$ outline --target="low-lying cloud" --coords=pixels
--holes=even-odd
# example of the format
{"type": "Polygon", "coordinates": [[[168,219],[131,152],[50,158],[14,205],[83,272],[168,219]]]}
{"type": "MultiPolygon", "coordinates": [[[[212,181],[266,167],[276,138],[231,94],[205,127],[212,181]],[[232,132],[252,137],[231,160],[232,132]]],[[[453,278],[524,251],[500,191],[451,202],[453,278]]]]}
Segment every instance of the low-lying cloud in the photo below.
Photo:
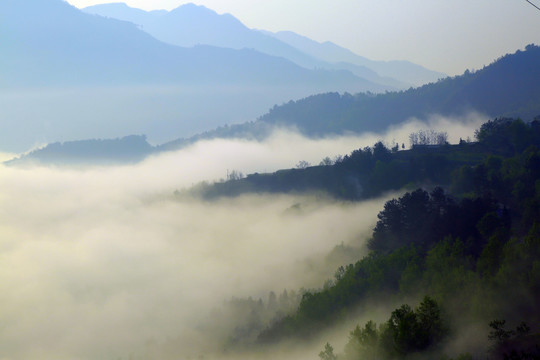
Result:
{"type": "MultiPolygon", "coordinates": [[[[332,276],[333,268],[312,271],[305,265],[314,259],[322,259],[337,245],[343,243],[361,249],[365,235],[369,233],[386,198],[360,203],[345,203],[309,196],[273,196],[251,195],[209,202],[193,199],[176,199],[171,195],[175,189],[190,186],[200,181],[224,178],[227,170],[237,169],[245,173],[291,167],[300,160],[316,163],[326,156],[349,153],[353,149],[370,145],[382,137],[376,135],[310,140],[296,134],[281,131],[262,143],[234,140],[203,141],[185,149],[150,158],[137,165],[81,169],[36,167],[30,168],[0,167],[0,254],[0,359],[89,359],[152,358],[148,344],[165,344],[173,339],[184,352],[170,357],[175,359],[203,354],[219,347],[219,339],[202,337],[200,323],[208,322],[212,310],[231,297],[266,297],[268,292],[321,286],[324,279],[332,276]],[[288,211],[292,206],[300,211],[288,211]]],[[[395,139],[423,124],[411,123],[385,135],[384,139],[395,139]]],[[[469,136],[461,133],[465,128],[446,129],[451,136],[469,136]]]]}
{"type": "Polygon", "coordinates": [[[461,117],[452,118],[435,115],[431,116],[426,120],[410,119],[402,124],[389,128],[386,132],[378,133],[351,134],[344,136],[333,136],[315,139],[305,137],[294,131],[286,129],[276,129],[271,136],[261,142],[238,139],[217,139],[200,141],[189,147],[180,151],[166,153],[152,159],[154,169],[160,169],[152,171],[155,176],[173,179],[176,186],[190,186],[197,182],[205,180],[211,181],[226,178],[228,172],[234,170],[247,174],[257,172],[271,172],[285,168],[293,168],[302,160],[317,166],[323,158],[349,154],[353,150],[370,146],[379,141],[383,141],[389,148],[394,144],[402,144],[409,149],[409,135],[414,132],[431,129],[446,132],[450,143],[456,144],[461,139],[473,139],[475,130],[488,119],[479,113],[470,113],[461,117]]]}
{"type": "Polygon", "coordinates": [[[381,201],[362,204],[344,204],[304,197],[276,196],[272,197],[250,196],[208,203],[195,200],[154,199],[146,195],[138,197],[126,192],[122,183],[111,182],[109,188],[92,182],[85,173],[49,173],[45,170],[21,171],[2,168],[1,184],[11,190],[1,198],[0,242],[1,265],[0,282],[2,307],[0,311],[2,348],[9,358],[23,359],[42,358],[114,358],[141,353],[146,342],[152,339],[163,342],[168,338],[189,336],[212,309],[231,297],[266,297],[269,290],[297,289],[303,286],[317,286],[322,279],[314,279],[303,264],[306,259],[323,256],[341,242],[362,244],[358,236],[372,225],[381,201]],[[301,211],[292,213],[285,210],[298,203],[304,204],[301,211]]]}

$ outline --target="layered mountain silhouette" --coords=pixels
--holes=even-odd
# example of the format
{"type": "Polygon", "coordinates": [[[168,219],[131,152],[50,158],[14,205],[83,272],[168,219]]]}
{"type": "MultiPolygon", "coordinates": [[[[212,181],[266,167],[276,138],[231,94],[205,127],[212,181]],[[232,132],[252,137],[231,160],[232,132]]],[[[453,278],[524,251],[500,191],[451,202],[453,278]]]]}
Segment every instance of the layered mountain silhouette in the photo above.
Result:
{"type": "MultiPolygon", "coordinates": [[[[273,104],[301,98],[311,94],[329,91],[352,92],[365,91],[380,92],[389,88],[354,75],[349,71],[339,70],[308,69],[282,57],[272,56],[249,48],[237,49],[202,45],[188,48],[165,43],[146,33],[133,23],[85,13],[61,0],[1,0],[0,5],[0,36],[2,47],[0,54],[0,126],[1,151],[22,152],[43,143],[86,138],[114,138],[129,134],[146,134],[152,143],[160,143],[181,136],[187,136],[228,123],[238,123],[254,119],[273,104]]],[[[148,16],[158,16],[159,11],[148,16]]]]}
{"type": "MultiPolygon", "coordinates": [[[[378,95],[329,93],[316,95],[275,107],[256,121],[230,126],[221,127],[193,137],[175,140],[150,149],[145,146],[139,148],[151,153],[174,150],[202,139],[221,138],[241,138],[262,139],[271,133],[272,129],[276,126],[294,127],[307,136],[323,136],[346,133],[385,130],[388,126],[398,124],[412,117],[423,118],[433,114],[448,115],[459,115],[469,111],[478,111],[492,118],[501,117],[519,117],[526,121],[540,117],[540,84],[537,80],[540,76],[540,47],[530,44],[525,50],[504,56],[481,70],[447,79],[415,89],[378,95]]],[[[38,151],[28,157],[43,160],[44,156],[38,151]]],[[[46,147],[43,153],[52,153],[46,147]]],[[[53,150],[59,148],[56,144],[53,150]]]]}
{"type": "Polygon", "coordinates": [[[360,56],[345,48],[339,46],[331,42],[320,43],[290,31],[282,31],[275,33],[269,33],[274,37],[296,48],[309,55],[327,62],[335,64],[336,68],[348,69],[360,76],[370,79],[369,75],[360,71],[360,69],[369,69],[384,78],[397,79],[403,83],[417,85],[421,85],[434,82],[447,76],[442,73],[428,70],[419,65],[406,61],[401,60],[385,61],[376,61],[360,56]]]}
{"type": "Polygon", "coordinates": [[[85,12],[132,22],[139,25],[141,29],[163,42],[184,47],[192,47],[198,45],[206,45],[236,49],[254,49],[267,54],[284,57],[302,66],[310,68],[316,67],[320,62],[289,45],[275,38],[248,28],[230,14],[219,15],[215,12],[205,7],[192,4],[183,5],[169,12],[145,12],[139,9],[131,8],[123,3],[112,3],[92,6],[82,10],[85,12]]]}
{"type": "Polygon", "coordinates": [[[25,1],[3,0],[0,6],[3,18],[1,28],[4,45],[0,57],[2,66],[0,82],[1,86],[97,83],[198,83],[242,83],[266,85],[295,84],[319,88],[352,89],[381,91],[383,87],[355,76],[345,71],[315,71],[306,69],[282,58],[271,56],[249,49],[238,50],[204,46],[185,48],[174,46],[158,41],[131,23],[84,13],[61,0],[35,0],[25,1]]]}
{"type": "Polygon", "coordinates": [[[366,94],[355,95],[332,93],[316,95],[280,106],[276,106],[258,120],[268,124],[298,127],[305,135],[316,136],[327,135],[331,133],[378,131],[406,120],[412,117],[424,119],[434,114],[458,116],[471,111],[476,111],[491,117],[520,117],[525,120],[531,120],[540,114],[540,66],[540,46],[528,45],[525,50],[501,58],[480,70],[472,73],[467,70],[463,75],[444,79],[438,82],[405,91],[374,95],[366,94]]]}
{"type": "Polygon", "coordinates": [[[520,117],[525,120],[531,120],[540,114],[540,66],[540,46],[528,45],[525,50],[501,58],[480,70],[473,73],[467,71],[463,75],[444,79],[436,83],[405,91],[375,95],[359,94],[354,96],[346,94],[342,95],[335,93],[317,95],[276,107],[258,120],[269,124],[295,126],[307,135],[326,135],[330,133],[357,132],[381,130],[413,117],[424,119],[434,114],[445,115],[460,115],[470,111],[476,111],[492,117],[520,117]]]}
{"type": "MultiPolygon", "coordinates": [[[[275,126],[298,129],[303,135],[318,137],[339,134],[361,133],[368,131],[381,131],[412,118],[425,119],[432,115],[458,116],[471,112],[477,112],[493,118],[500,117],[514,117],[529,121],[540,116],[540,84],[537,80],[540,76],[540,46],[528,45],[524,51],[520,50],[513,54],[507,54],[482,69],[472,73],[467,71],[462,75],[448,78],[417,88],[404,91],[381,94],[350,94],[328,93],[313,95],[303,99],[275,106],[256,121],[217,129],[200,135],[195,138],[230,137],[244,137],[260,139],[268,135],[275,126]]],[[[185,145],[189,139],[180,139],[161,145],[161,149],[174,149],[185,145]]]]}
{"type": "Polygon", "coordinates": [[[201,44],[236,49],[250,48],[267,54],[285,58],[303,67],[312,69],[319,68],[350,71],[356,75],[378,84],[384,85],[389,89],[400,89],[435,81],[445,75],[405,61],[380,62],[366,59],[332,43],[319,43],[291,32],[274,33],[250,29],[230,14],[220,15],[205,7],[192,4],[185,4],[169,12],[163,11],[155,11],[147,12],[129,7],[123,3],[112,3],[88,7],[82,10],[89,13],[132,22],[140,26],[140,28],[158,39],[167,43],[188,47],[201,44]]]}

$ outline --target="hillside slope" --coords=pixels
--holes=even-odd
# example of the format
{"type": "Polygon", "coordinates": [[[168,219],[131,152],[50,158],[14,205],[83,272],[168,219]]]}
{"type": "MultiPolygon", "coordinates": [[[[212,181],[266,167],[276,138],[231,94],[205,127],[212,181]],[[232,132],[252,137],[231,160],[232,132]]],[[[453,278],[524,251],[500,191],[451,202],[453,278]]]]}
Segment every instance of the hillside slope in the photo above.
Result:
{"type": "Polygon", "coordinates": [[[333,93],[316,95],[280,106],[276,106],[258,120],[267,123],[296,127],[306,134],[318,136],[334,133],[357,132],[381,130],[414,117],[424,119],[434,114],[445,115],[461,115],[470,111],[480,112],[491,117],[512,116],[530,120],[540,113],[540,56],[540,47],[530,44],[525,50],[504,56],[482,70],[443,80],[414,89],[377,95],[363,94],[354,95],[333,93]]]}

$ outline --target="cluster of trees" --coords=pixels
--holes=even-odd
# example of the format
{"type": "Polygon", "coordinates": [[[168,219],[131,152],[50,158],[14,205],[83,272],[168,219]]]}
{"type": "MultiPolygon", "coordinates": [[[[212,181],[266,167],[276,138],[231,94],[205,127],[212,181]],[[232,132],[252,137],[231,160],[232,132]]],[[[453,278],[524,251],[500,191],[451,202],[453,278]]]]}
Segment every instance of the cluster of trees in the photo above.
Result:
{"type": "MultiPolygon", "coordinates": [[[[379,214],[377,223],[368,242],[369,254],[359,261],[338,268],[333,279],[320,289],[302,292],[293,310],[274,313],[272,320],[261,312],[261,305],[243,306],[251,311],[244,315],[247,320],[232,332],[238,340],[246,337],[261,344],[273,343],[290,338],[308,338],[366,308],[371,301],[383,297],[394,303],[428,294],[441,308],[452,309],[445,321],[448,339],[459,334],[454,318],[487,325],[492,319],[507,319],[514,324],[516,319],[528,319],[533,329],[540,328],[540,192],[540,121],[524,122],[518,119],[496,119],[485,123],[476,133],[478,142],[404,151],[393,151],[380,142],[371,147],[356,150],[342,158],[318,166],[280,171],[273,174],[257,174],[207,187],[202,192],[207,195],[232,195],[250,191],[280,192],[313,190],[326,192],[339,198],[353,200],[377,195],[384,191],[407,188],[419,184],[428,185],[429,191],[419,188],[387,202],[379,214]]],[[[369,324],[351,334],[352,344],[376,333],[377,345],[366,351],[381,352],[380,345],[390,330],[369,324]]],[[[511,334],[507,341],[491,350],[490,358],[498,359],[514,350],[536,355],[535,350],[519,350],[523,343],[511,334]]],[[[415,309],[401,308],[392,316],[396,322],[399,314],[412,321],[419,316],[415,309]]],[[[413,325],[407,327],[407,337],[425,343],[413,325]]],[[[375,357],[401,358],[408,356],[401,349],[375,357]]],[[[421,348],[408,345],[412,352],[423,352],[421,348]]],[[[531,334],[533,343],[540,340],[531,334]]],[[[400,349],[394,343],[391,349],[400,349]]]]}
{"type": "Polygon", "coordinates": [[[369,249],[381,253],[389,253],[403,246],[412,245],[421,250],[427,250],[446,236],[450,236],[454,238],[468,238],[470,242],[479,243],[481,235],[477,226],[484,230],[484,222],[491,221],[489,226],[503,226],[509,222],[508,211],[490,198],[465,198],[458,201],[444,193],[443,188],[437,187],[430,193],[421,189],[405,194],[401,198],[388,201],[378,216],[378,220],[368,244],[369,249]]]}
{"type": "Polygon", "coordinates": [[[422,145],[444,145],[448,143],[448,136],[447,132],[438,132],[434,130],[430,129],[431,130],[421,130],[417,132],[414,132],[409,135],[409,139],[411,147],[422,145]]]}
{"type": "MultiPolygon", "coordinates": [[[[300,161],[294,169],[278,171],[272,174],[251,174],[237,181],[221,182],[197,188],[203,197],[212,198],[223,196],[234,196],[249,192],[268,193],[316,192],[324,192],[334,197],[346,200],[358,200],[377,196],[386,191],[398,189],[408,184],[413,183],[435,182],[444,178],[451,170],[454,165],[443,155],[435,154],[429,151],[419,151],[413,155],[406,152],[394,152],[386,147],[382,142],[377,142],[374,146],[356,150],[346,156],[333,159],[325,158],[319,166],[312,166],[304,161],[300,161]]],[[[463,150],[454,147],[455,153],[463,150]]],[[[468,162],[463,160],[460,164],[468,162]]]]}
{"type": "MultiPolygon", "coordinates": [[[[491,319],[528,320],[534,329],[540,329],[540,181],[540,135],[537,122],[526,124],[519,120],[503,119],[489,122],[478,130],[478,144],[461,144],[462,148],[480,149],[484,154],[492,152],[499,155],[485,155],[473,165],[469,164],[455,167],[446,180],[451,196],[438,186],[429,192],[420,188],[387,202],[381,212],[368,245],[370,253],[358,262],[339,268],[332,283],[323,289],[305,292],[296,312],[283,318],[260,333],[257,340],[261,343],[271,343],[292,337],[310,337],[369,305],[370,300],[383,296],[394,301],[426,294],[438,305],[451,310],[437,341],[426,342],[425,335],[418,331],[419,312],[405,305],[393,312],[390,320],[378,329],[373,322],[353,330],[344,358],[403,358],[412,353],[426,350],[446,335],[450,338],[459,334],[454,317],[464,322],[488,324],[491,319]],[[526,128],[527,136],[512,137],[508,134],[526,128]],[[348,355],[352,351],[362,355],[348,355]]],[[[499,345],[493,347],[488,356],[494,359],[531,359],[540,357],[540,348],[523,348],[528,344],[540,345],[540,337],[534,334],[523,340],[523,334],[517,330],[504,332],[500,326],[494,329],[502,337],[499,345]]],[[[350,155],[342,161],[368,162],[375,152],[361,150],[350,155]]],[[[321,358],[330,359],[335,356],[329,344],[321,354],[321,358]]]]}
{"type": "MultiPolygon", "coordinates": [[[[319,359],[324,360],[390,359],[401,358],[414,358],[414,355],[420,355],[420,358],[438,358],[442,360],[451,360],[447,355],[441,355],[443,344],[448,337],[449,331],[446,316],[436,301],[427,295],[414,311],[407,303],[393,311],[389,319],[377,327],[376,323],[370,320],[362,327],[358,326],[351,332],[343,354],[336,355],[333,346],[326,342],[324,350],[319,353],[319,359]],[[424,352],[429,352],[427,356],[421,356],[424,352]]],[[[510,360],[534,360],[540,358],[540,344],[538,344],[538,337],[529,335],[531,328],[523,321],[513,330],[505,330],[505,320],[494,320],[489,323],[491,329],[487,338],[493,343],[488,355],[493,359],[510,360]]],[[[468,352],[459,355],[455,360],[474,360],[468,352]]]]}
{"type": "Polygon", "coordinates": [[[501,118],[490,120],[482,125],[479,129],[475,131],[475,137],[479,142],[490,149],[495,154],[510,156],[523,152],[529,145],[536,145],[540,140],[540,116],[537,116],[532,122],[526,123],[519,119],[505,118],[501,118]]]}
{"type": "Polygon", "coordinates": [[[481,175],[482,168],[475,167],[491,156],[494,167],[503,158],[510,157],[532,145],[540,144],[540,120],[526,123],[518,119],[496,119],[484,124],[477,132],[478,142],[429,148],[415,148],[405,151],[399,151],[387,148],[381,141],[373,146],[355,150],[342,157],[324,159],[319,166],[310,166],[305,161],[300,161],[295,169],[281,170],[271,174],[251,174],[244,178],[202,187],[198,189],[203,197],[210,198],[222,196],[234,196],[248,192],[268,193],[323,192],[340,199],[349,200],[358,200],[379,196],[388,191],[430,185],[453,186],[452,191],[461,193],[481,182],[490,174],[481,175]],[[456,179],[454,174],[461,171],[461,179],[456,179]],[[519,136],[524,132],[527,136],[519,136]]]}
{"type": "MultiPolygon", "coordinates": [[[[459,334],[463,324],[482,324],[485,328],[484,339],[488,338],[488,325],[491,321],[492,331],[489,335],[494,343],[489,353],[479,357],[493,359],[532,359],[540,357],[540,338],[534,332],[540,329],[540,175],[540,120],[526,123],[518,119],[490,120],[475,133],[478,142],[393,152],[381,142],[333,160],[328,158],[318,166],[279,171],[273,174],[256,174],[206,187],[202,194],[232,195],[250,191],[275,192],[317,190],[345,199],[354,200],[377,195],[384,191],[408,188],[418,184],[427,185],[428,190],[419,188],[387,202],[378,215],[378,221],[368,242],[369,254],[358,261],[338,268],[333,279],[326,282],[321,289],[288,293],[289,306],[282,307],[284,295],[270,296],[266,305],[262,301],[234,299],[231,303],[235,320],[230,332],[229,346],[275,343],[285,339],[307,339],[336,324],[368,310],[371,303],[384,298],[393,304],[417,300],[428,294],[416,310],[405,304],[392,312],[389,319],[379,325],[369,322],[352,330],[345,348],[337,356],[329,343],[321,353],[322,360],[425,358],[435,357],[447,360],[441,349],[459,334]],[[433,327],[422,320],[426,308],[431,308],[437,325],[433,327]],[[534,331],[527,336],[518,322],[526,318],[534,331]],[[503,323],[492,319],[506,319],[515,330],[506,330],[503,323]]],[[[464,353],[457,359],[472,360],[473,356],[464,353]]]]}
{"type": "Polygon", "coordinates": [[[493,274],[500,263],[501,247],[509,241],[511,219],[508,211],[495,200],[478,197],[457,200],[449,196],[439,187],[430,193],[420,189],[388,202],[378,216],[379,220],[368,243],[371,253],[357,263],[338,268],[333,285],[319,291],[305,293],[296,313],[286,317],[260,334],[259,340],[263,342],[273,342],[284,336],[308,336],[333,324],[363,301],[378,294],[397,294],[401,296],[413,295],[423,288],[439,298],[451,299],[455,289],[463,289],[463,280],[470,279],[468,274],[493,274]]]}
{"type": "Polygon", "coordinates": [[[220,327],[226,327],[226,329],[220,328],[216,329],[211,326],[204,330],[208,332],[217,331],[219,337],[226,333],[227,337],[224,344],[224,348],[233,348],[253,343],[260,332],[271,323],[292,313],[296,310],[301,300],[303,292],[301,291],[297,292],[293,290],[285,290],[277,295],[274,291],[270,291],[266,299],[241,298],[235,297],[225,303],[219,308],[214,310],[212,314],[214,324],[220,327]]]}
{"type": "Polygon", "coordinates": [[[227,181],[236,180],[238,180],[244,178],[244,174],[240,171],[236,170],[228,171],[227,169],[227,181]]]}
{"type": "MultiPolygon", "coordinates": [[[[393,311],[389,319],[378,327],[376,323],[370,320],[362,327],[358,326],[351,332],[343,355],[338,357],[344,360],[367,359],[389,359],[397,357],[401,357],[435,348],[444,340],[448,333],[448,327],[439,305],[434,299],[426,296],[417,308],[413,310],[407,303],[393,311]]],[[[334,360],[338,358],[334,352],[333,348],[328,342],[319,356],[322,360],[334,360]]]]}

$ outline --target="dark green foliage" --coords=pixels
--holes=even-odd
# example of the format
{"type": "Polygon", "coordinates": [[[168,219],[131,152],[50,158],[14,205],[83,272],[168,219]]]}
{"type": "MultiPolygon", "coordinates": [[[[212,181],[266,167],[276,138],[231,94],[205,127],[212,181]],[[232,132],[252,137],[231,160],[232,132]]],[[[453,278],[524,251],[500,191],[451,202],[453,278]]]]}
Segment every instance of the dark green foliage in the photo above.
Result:
{"type": "Polygon", "coordinates": [[[280,340],[283,336],[309,336],[336,322],[346,309],[354,307],[363,298],[371,293],[391,293],[399,291],[401,276],[407,265],[415,260],[417,254],[415,248],[403,248],[387,256],[372,254],[353,265],[348,265],[344,270],[339,272],[339,278],[334,285],[317,292],[305,292],[295,314],[284,318],[262,332],[259,336],[259,342],[270,343],[280,340]]]}
{"type": "Polygon", "coordinates": [[[345,347],[345,359],[368,358],[374,358],[380,354],[380,332],[377,328],[377,324],[370,320],[365,324],[364,328],[357,327],[350,333],[349,340],[345,347]]]}
{"type": "Polygon", "coordinates": [[[337,356],[335,355],[333,351],[333,347],[328,343],[325,345],[325,349],[319,353],[319,358],[322,360],[337,360],[337,356]]]}
{"type": "MultiPolygon", "coordinates": [[[[338,267],[333,281],[329,281],[321,289],[304,292],[296,310],[273,322],[258,334],[257,343],[274,343],[284,339],[309,338],[350,316],[366,310],[367,305],[382,298],[394,302],[424,294],[430,294],[415,310],[406,304],[392,312],[390,319],[378,327],[372,322],[356,327],[351,333],[343,355],[336,355],[330,346],[321,353],[321,357],[353,359],[417,358],[426,359],[438,351],[437,346],[447,336],[460,336],[459,324],[496,318],[528,319],[534,329],[540,328],[540,156],[536,122],[526,124],[516,120],[498,120],[479,131],[479,143],[440,147],[436,149],[422,148],[394,153],[379,143],[372,148],[358,149],[334,164],[279,172],[272,175],[256,175],[251,177],[268,186],[275,186],[278,178],[281,186],[292,186],[299,192],[307,183],[311,189],[325,189],[344,198],[359,198],[413,179],[438,179],[449,188],[450,193],[439,187],[431,187],[430,191],[417,189],[387,202],[379,214],[369,245],[370,253],[356,263],[338,267]],[[530,134],[523,143],[510,136],[511,132],[520,133],[524,126],[530,134]],[[443,317],[438,304],[452,311],[453,319],[443,317]],[[500,151],[492,148],[500,146],[503,138],[514,139],[500,151]],[[442,173],[433,174],[438,165],[442,173]]],[[[494,337],[510,335],[496,359],[533,359],[534,348],[521,346],[539,340],[532,335],[514,336],[528,332],[528,327],[520,325],[512,332],[502,332],[504,324],[494,323],[494,337]]],[[[457,359],[473,359],[466,352],[457,359]]],[[[247,179],[224,183],[238,184],[247,179]]],[[[437,353],[437,357],[448,358],[437,353]]]]}
{"type": "Polygon", "coordinates": [[[529,335],[531,329],[525,322],[521,322],[514,330],[505,330],[506,320],[492,320],[489,324],[492,330],[489,333],[488,337],[493,344],[489,352],[492,359],[517,360],[536,360],[540,359],[540,334],[529,335]]]}
{"type": "MultiPolygon", "coordinates": [[[[519,51],[514,54],[505,56],[483,69],[473,73],[468,72],[456,77],[444,79],[438,82],[405,91],[374,95],[370,94],[359,94],[355,95],[331,93],[311,96],[307,98],[272,108],[269,113],[261,117],[258,122],[297,127],[302,133],[313,136],[322,136],[334,133],[379,131],[412,117],[422,118],[434,113],[445,115],[455,115],[471,109],[487,114],[492,117],[511,116],[520,116],[526,119],[532,119],[540,113],[540,84],[537,80],[540,76],[540,47],[529,45],[525,51],[519,51]]],[[[518,127],[513,130],[515,141],[524,132],[518,127]]]]}
{"type": "Polygon", "coordinates": [[[504,326],[506,322],[505,320],[493,320],[489,325],[492,329],[489,334],[488,337],[489,339],[498,343],[502,343],[507,340],[509,339],[516,334],[514,331],[510,330],[506,330],[505,331],[504,326]]]}
{"type": "Polygon", "coordinates": [[[505,155],[513,155],[523,152],[529,146],[535,143],[538,143],[540,134],[537,124],[528,125],[519,119],[503,118],[491,120],[483,124],[475,133],[477,140],[494,151],[495,153],[505,155]]]}
{"type": "Polygon", "coordinates": [[[476,265],[476,271],[482,276],[486,278],[494,275],[497,271],[499,269],[502,256],[502,252],[505,241],[506,240],[497,234],[492,236],[486,245],[483,249],[479,258],[476,265]]]}
{"type": "MultiPolygon", "coordinates": [[[[425,248],[432,242],[437,241],[433,236],[434,231],[442,226],[448,226],[444,223],[446,219],[443,215],[454,211],[455,207],[453,199],[446,196],[441,188],[436,188],[431,195],[423,190],[419,189],[411,193],[407,193],[401,198],[388,201],[385,205],[384,210],[378,214],[378,222],[373,232],[373,236],[369,243],[369,249],[382,252],[388,252],[403,246],[411,244],[425,248]]],[[[443,233],[447,232],[442,230],[443,233]]]]}
{"type": "MultiPolygon", "coordinates": [[[[370,243],[371,253],[357,263],[339,268],[333,285],[304,294],[297,311],[266,329],[259,336],[259,342],[274,342],[284,337],[312,335],[363,307],[370,299],[385,296],[393,299],[416,294],[420,291],[431,295],[463,318],[528,318],[537,326],[540,322],[540,172],[538,168],[540,153],[535,146],[528,146],[522,152],[508,156],[487,156],[475,166],[462,167],[451,179],[452,183],[471,187],[451,197],[438,187],[430,192],[419,189],[387,202],[381,212],[370,243]],[[512,294],[510,304],[507,295],[512,294]]],[[[352,333],[345,355],[359,352],[376,358],[379,350],[373,343],[392,344],[393,355],[398,356],[424,348],[442,337],[442,333],[428,331],[429,336],[421,332],[430,328],[424,319],[437,317],[437,310],[427,301],[415,311],[405,305],[394,312],[389,322],[382,325],[383,331],[370,322],[363,328],[357,327],[352,333]]],[[[372,151],[358,150],[342,161],[370,164],[372,151]]]]}
{"type": "MultiPolygon", "coordinates": [[[[468,353],[463,353],[465,354],[461,354],[456,357],[455,360],[469,360],[473,360],[473,357],[468,353]]],[[[454,360],[453,358],[449,358],[448,356],[444,355],[439,359],[442,360],[454,360]]]]}
{"type": "Polygon", "coordinates": [[[427,349],[440,343],[447,334],[448,330],[441,316],[441,311],[436,301],[431,298],[426,296],[417,309],[413,310],[406,304],[393,311],[381,335],[385,350],[393,355],[402,356],[427,349]]]}
{"type": "Polygon", "coordinates": [[[249,192],[266,193],[299,193],[306,192],[325,193],[340,199],[357,200],[375,197],[392,190],[397,190],[417,184],[436,184],[449,188],[454,195],[463,196],[476,194],[486,198],[495,198],[505,204],[512,198],[526,199],[532,204],[528,208],[533,212],[527,217],[532,218],[540,213],[540,201],[533,196],[537,193],[531,182],[538,178],[540,171],[540,123],[536,121],[531,123],[524,123],[520,120],[502,119],[486,123],[478,132],[479,142],[430,147],[416,147],[411,150],[393,152],[379,142],[373,146],[355,150],[331,165],[328,160],[321,165],[289,170],[281,170],[271,174],[251,174],[245,178],[222,182],[199,188],[203,197],[210,198],[225,196],[234,196],[249,192]],[[524,130],[530,136],[514,136],[516,130],[519,135],[524,130]],[[517,154],[515,149],[526,149],[517,154]]]}
{"type": "Polygon", "coordinates": [[[300,169],[280,170],[272,174],[252,174],[236,181],[221,182],[200,188],[201,195],[207,198],[213,198],[221,196],[235,196],[245,193],[253,192],[262,193],[288,193],[319,192],[328,194],[337,198],[348,200],[358,200],[378,196],[390,190],[397,190],[407,185],[418,183],[437,183],[444,184],[448,183],[451,172],[463,164],[477,163],[486,156],[478,152],[474,145],[458,146],[446,146],[442,148],[416,149],[406,151],[392,152],[381,143],[377,143],[373,148],[368,147],[356,150],[337,161],[332,166],[325,162],[321,165],[308,167],[300,169]]]}
{"type": "Polygon", "coordinates": [[[426,296],[417,308],[413,310],[409,305],[405,304],[392,312],[389,320],[378,328],[373,321],[368,321],[362,329],[358,325],[350,334],[349,341],[345,347],[345,352],[344,356],[346,360],[362,359],[399,358],[435,347],[443,341],[448,334],[448,327],[437,302],[430,297],[426,296]]]}
{"type": "Polygon", "coordinates": [[[454,240],[449,237],[438,243],[429,251],[425,257],[423,279],[426,288],[428,288],[433,295],[440,299],[450,300],[455,293],[456,289],[460,289],[461,294],[465,294],[468,287],[474,284],[473,260],[462,241],[458,239],[454,240]]]}
{"type": "MultiPolygon", "coordinates": [[[[494,212],[497,208],[495,202],[489,198],[463,199],[458,202],[444,193],[442,188],[437,187],[430,194],[424,190],[420,189],[406,194],[401,198],[388,201],[383,210],[378,215],[378,221],[373,231],[373,235],[368,244],[370,249],[379,252],[387,253],[401,247],[413,244],[420,249],[427,250],[434,244],[439,242],[446,236],[451,236],[455,238],[471,239],[470,249],[471,253],[478,252],[478,242],[482,239],[477,227],[477,223],[490,212],[494,212]]],[[[488,219],[484,220],[482,227],[483,231],[490,231],[484,227],[499,225],[503,226],[504,216],[497,217],[497,221],[492,219],[493,224],[487,224],[488,219]]]]}

